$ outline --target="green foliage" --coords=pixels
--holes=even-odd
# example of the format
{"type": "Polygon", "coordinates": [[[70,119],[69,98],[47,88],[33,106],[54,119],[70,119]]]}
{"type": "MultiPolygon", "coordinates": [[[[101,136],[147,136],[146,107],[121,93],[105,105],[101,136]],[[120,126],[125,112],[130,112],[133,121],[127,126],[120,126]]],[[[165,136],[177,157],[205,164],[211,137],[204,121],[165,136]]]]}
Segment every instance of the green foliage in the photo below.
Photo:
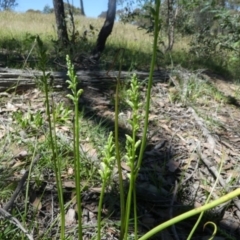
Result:
{"type": "Polygon", "coordinates": [[[51,148],[52,157],[52,161],[54,166],[54,170],[57,184],[57,189],[60,208],[61,228],[61,239],[65,239],[65,213],[63,197],[63,192],[61,176],[61,164],[57,149],[56,134],[55,128],[56,122],[54,112],[52,114],[50,110],[49,89],[48,82],[50,75],[49,73],[46,73],[47,64],[48,60],[48,56],[46,47],[43,42],[38,35],[36,38],[38,54],[39,58],[39,67],[42,72],[42,77],[41,75],[40,80],[44,87],[45,98],[46,102],[46,111],[48,119],[49,131],[49,140],[51,148]]]}
{"type": "Polygon", "coordinates": [[[79,98],[83,92],[83,90],[82,89],[78,89],[78,82],[77,77],[74,70],[74,65],[72,64],[70,59],[68,55],[66,57],[66,61],[68,70],[67,74],[69,78],[70,79],[66,81],[69,85],[69,89],[71,90],[72,94],[68,94],[67,97],[73,101],[74,107],[74,116],[75,114],[74,123],[74,160],[75,178],[76,190],[77,198],[78,220],[78,239],[81,240],[82,238],[82,212],[81,207],[82,209],[81,200],[81,183],[80,185],[81,177],[80,179],[81,173],[81,167],[82,167],[81,163],[79,147],[80,126],[79,125],[79,110],[78,106],[79,98]]]}
{"type": "Polygon", "coordinates": [[[45,5],[42,12],[45,14],[49,14],[54,12],[54,9],[52,8],[47,4],[48,5],[45,5]]]}
{"type": "Polygon", "coordinates": [[[82,15],[82,13],[81,9],[76,7],[69,3],[69,1],[65,2],[64,3],[64,9],[66,14],[68,14],[70,10],[72,13],[72,14],[81,15],[82,15]]]}
{"type": "Polygon", "coordinates": [[[126,7],[123,12],[122,10],[119,14],[120,21],[121,21],[124,23],[130,23],[138,26],[140,30],[141,29],[145,29],[147,33],[152,33],[154,29],[154,13],[155,15],[154,3],[151,1],[146,1],[140,6],[142,7],[138,8],[132,10],[130,6],[126,7]]]}
{"type": "MultiPolygon", "coordinates": [[[[214,58],[216,63],[223,67],[227,68],[233,72],[237,70],[239,65],[240,43],[240,25],[239,27],[240,15],[236,12],[235,14],[230,10],[223,9],[213,10],[211,8],[210,12],[215,15],[212,15],[216,25],[207,25],[199,32],[195,34],[190,46],[191,46],[191,52],[197,55],[198,57],[207,59],[214,58]]],[[[235,74],[238,74],[238,70],[235,74]]]]}
{"type": "Polygon", "coordinates": [[[98,18],[104,18],[105,20],[107,13],[106,11],[102,11],[101,14],[98,15],[98,18]]]}
{"type": "Polygon", "coordinates": [[[102,188],[99,202],[98,209],[98,240],[101,240],[101,216],[103,200],[107,185],[108,182],[110,182],[111,175],[113,174],[113,170],[115,161],[115,152],[114,154],[115,146],[113,140],[113,134],[114,133],[110,132],[108,139],[102,151],[103,158],[100,164],[100,170],[98,171],[101,177],[102,184],[102,188]]]}
{"type": "Polygon", "coordinates": [[[0,9],[3,10],[11,10],[18,5],[16,1],[17,0],[1,0],[0,3],[0,9]]]}
{"type": "Polygon", "coordinates": [[[99,172],[99,173],[101,177],[102,181],[107,181],[111,175],[113,170],[115,157],[114,154],[114,149],[113,136],[112,131],[109,135],[107,142],[102,151],[102,155],[103,155],[102,161],[100,165],[101,166],[99,172]]]}
{"type": "Polygon", "coordinates": [[[58,103],[60,104],[57,104],[55,110],[54,108],[55,119],[56,123],[60,123],[63,124],[68,122],[71,118],[70,118],[73,111],[66,106],[62,103],[58,103]]]}
{"type": "Polygon", "coordinates": [[[139,91],[139,86],[138,79],[135,73],[132,77],[129,90],[127,92],[127,103],[130,107],[132,111],[132,116],[130,120],[129,118],[129,123],[132,129],[132,135],[126,135],[126,152],[125,156],[127,165],[131,168],[131,174],[128,175],[130,184],[128,194],[126,206],[125,229],[125,238],[126,240],[129,223],[132,194],[134,197],[134,216],[135,236],[135,240],[138,234],[137,225],[137,220],[136,201],[135,183],[137,176],[138,172],[138,168],[136,165],[136,161],[137,157],[136,152],[141,144],[141,140],[137,140],[137,133],[139,129],[140,125],[141,116],[140,111],[141,103],[139,103],[140,92],[139,91]]]}
{"type": "MultiPolygon", "coordinates": [[[[69,11],[73,12],[72,13],[72,14],[81,15],[82,15],[82,12],[80,8],[76,7],[75,6],[71,4],[67,1],[68,2],[64,2],[64,7],[65,15],[69,14],[69,11]]],[[[45,14],[49,14],[54,12],[54,8],[51,8],[47,3],[44,7],[42,12],[45,14]]]]}
{"type": "Polygon", "coordinates": [[[190,78],[184,77],[179,77],[177,76],[175,81],[175,87],[170,89],[169,96],[170,101],[173,102],[180,102],[187,106],[196,104],[205,105],[211,104],[211,100],[213,100],[217,102],[222,102],[226,103],[227,102],[227,98],[210,82],[203,80],[198,77],[198,74],[194,74],[196,75],[192,75],[190,78]]]}
{"type": "Polygon", "coordinates": [[[21,239],[21,236],[17,227],[18,226],[16,226],[12,223],[11,223],[7,220],[5,220],[1,219],[0,222],[0,239],[21,239]]]}
{"type": "Polygon", "coordinates": [[[33,131],[38,131],[41,126],[42,128],[43,124],[43,120],[41,111],[38,111],[34,112],[28,111],[25,113],[19,112],[21,111],[17,111],[13,113],[13,116],[15,120],[23,129],[27,129],[33,131]]]}
{"type": "Polygon", "coordinates": [[[37,14],[41,14],[41,11],[39,10],[29,9],[25,12],[28,13],[35,14],[33,13],[37,14]]]}

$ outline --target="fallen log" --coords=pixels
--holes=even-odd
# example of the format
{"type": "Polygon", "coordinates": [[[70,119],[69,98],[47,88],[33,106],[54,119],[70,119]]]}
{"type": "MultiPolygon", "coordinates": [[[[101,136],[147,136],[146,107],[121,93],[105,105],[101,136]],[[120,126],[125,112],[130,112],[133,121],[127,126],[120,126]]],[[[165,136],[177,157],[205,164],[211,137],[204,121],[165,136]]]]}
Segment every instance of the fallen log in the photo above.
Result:
{"type": "MultiPolygon", "coordinates": [[[[16,88],[31,88],[36,87],[37,83],[42,75],[41,71],[34,70],[16,69],[4,68],[0,68],[0,92],[5,91],[9,89],[16,88]]],[[[79,80],[80,85],[91,85],[98,84],[96,85],[102,84],[100,85],[108,84],[112,82],[116,81],[116,77],[118,76],[118,71],[114,71],[106,72],[108,71],[86,70],[77,70],[76,74],[79,80]]],[[[66,80],[68,80],[67,71],[63,71],[59,72],[55,71],[49,71],[48,73],[50,74],[49,81],[54,88],[67,88],[66,80]]],[[[168,79],[168,73],[165,71],[156,71],[153,77],[153,81],[162,82],[168,79]]],[[[148,80],[149,72],[134,71],[137,75],[139,80],[148,80]]],[[[129,79],[133,72],[124,72],[124,70],[121,74],[120,79],[123,80],[129,79]]]]}

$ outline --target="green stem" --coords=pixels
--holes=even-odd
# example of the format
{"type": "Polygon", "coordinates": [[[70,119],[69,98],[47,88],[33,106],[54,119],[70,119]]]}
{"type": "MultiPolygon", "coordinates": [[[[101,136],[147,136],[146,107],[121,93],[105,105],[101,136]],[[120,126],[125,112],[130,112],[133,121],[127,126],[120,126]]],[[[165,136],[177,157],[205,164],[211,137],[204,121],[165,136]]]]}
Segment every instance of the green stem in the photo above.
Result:
{"type": "Polygon", "coordinates": [[[154,228],[141,237],[139,240],[146,240],[150,238],[157,233],[168,227],[184,220],[195,215],[208,210],[226,202],[240,195],[240,188],[239,188],[234,191],[231,192],[216,200],[212,201],[212,202],[200,207],[187,212],[176,217],[168,221],[167,221],[160,225],[154,228]]]}
{"type": "Polygon", "coordinates": [[[60,236],[61,240],[65,240],[65,213],[63,197],[62,183],[61,176],[61,166],[58,160],[57,153],[57,147],[56,134],[52,125],[52,120],[54,123],[55,119],[51,120],[51,115],[49,99],[49,88],[48,79],[49,75],[47,73],[46,75],[47,58],[48,60],[46,50],[41,39],[37,35],[36,40],[38,47],[38,52],[40,61],[39,62],[39,68],[41,69],[42,73],[41,81],[44,87],[45,96],[46,104],[46,109],[48,120],[49,128],[50,144],[52,152],[52,159],[54,166],[54,173],[55,171],[57,189],[60,208],[61,230],[60,236]]]}
{"type": "Polygon", "coordinates": [[[100,198],[98,208],[98,234],[97,239],[100,240],[101,240],[101,215],[103,200],[105,190],[106,186],[107,180],[103,180],[103,182],[100,198]]]}
{"type": "Polygon", "coordinates": [[[131,205],[132,196],[134,183],[134,175],[131,175],[130,180],[130,184],[128,194],[126,206],[125,224],[125,228],[124,239],[127,240],[128,230],[129,224],[129,220],[131,205]]]}
{"type": "Polygon", "coordinates": [[[80,161],[79,142],[79,116],[78,101],[76,101],[74,102],[75,108],[75,113],[74,132],[74,145],[75,159],[74,163],[75,171],[75,180],[76,190],[77,200],[78,218],[78,239],[81,240],[82,240],[82,217],[81,198],[81,191],[80,176],[81,166],[80,161]]]}
{"type": "Polygon", "coordinates": [[[121,218],[121,219],[120,240],[123,239],[124,234],[125,230],[125,215],[124,217],[125,211],[124,192],[123,186],[122,173],[121,162],[119,144],[119,133],[118,124],[119,106],[119,96],[120,80],[121,68],[121,64],[120,66],[119,75],[118,75],[116,88],[115,105],[115,127],[114,125],[115,131],[115,140],[116,158],[118,170],[119,182],[120,200],[121,218]]]}
{"type": "MultiPolygon", "coordinates": [[[[136,102],[134,102],[133,112],[132,129],[133,127],[132,133],[131,152],[129,157],[131,162],[130,161],[131,167],[130,184],[128,193],[127,204],[125,219],[125,239],[127,239],[127,236],[129,224],[129,219],[131,207],[131,204],[132,196],[135,192],[135,182],[137,174],[136,175],[135,166],[136,146],[135,147],[136,141],[137,127],[135,126],[138,126],[138,117],[137,119],[138,111],[138,103],[136,102]]],[[[138,232],[137,223],[136,198],[135,196],[134,199],[134,219],[135,233],[137,233],[138,232]]],[[[137,236],[137,234],[135,234],[135,239],[137,236]]]]}
{"type": "MultiPolygon", "coordinates": [[[[133,139],[132,146],[132,169],[131,176],[132,182],[131,180],[132,187],[132,191],[130,194],[132,195],[133,193],[133,198],[134,218],[134,224],[135,240],[137,237],[138,230],[138,226],[137,222],[138,220],[137,213],[137,209],[136,205],[137,205],[136,199],[136,195],[135,186],[137,174],[135,171],[135,164],[136,148],[135,146],[136,142],[136,136],[137,132],[135,126],[139,125],[138,124],[137,114],[137,110],[135,109],[136,110],[134,114],[133,115],[133,126],[134,126],[132,138],[133,139]]],[[[129,220],[129,214],[127,220],[128,222],[129,220]]],[[[131,206],[131,201],[130,204],[129,202],[130,206],[131,206]]],[[[126,231],[127,233],[127,230],[126,231]]]]}
{"type": "Polygon", "coordinates": [[[134,182],[133,194],[134,210],[134,230],[135,240],[137,240],[138,234],[138,222],[137,209],[137,205],[136,192],[135,183],[135,179],[134,182]]]}
{"type": "Polygon", "coordinates": [[[74,105],[74,132],[73,130],[74,138],[74,166],[75,174],[76,196],[77,200],[78,222],[78,240],[82,240],[82,218],[81,197],[81,182],[80,184],[81,178],[80,180],[81,174],[81,166],[79,144],[80,133],[79,124],[79,110],[78,108],[79,98],[83,91],[82,89],[77,90],[78,82],[78,81],[75,73],[73,64],[72,64],[68,55],[66,57],[67,67],[68,65],[68,71],[67,75],[68,75],[70,80],[67,81],[72,92],[72,96],[71,94],[66,95],[73,101],[74,105]]]}
{"type": "MultiPolygon", "coordinates": [[[[26,188],[26,192],[25,199],[28,199],[30,186],[30,181],[32,170],[32,169],[34,158],[32,158],[32,160],[30,164],[29,168],[28,172],[29,171],[27,179],[26,188]]],[[[25,201],[24,208],[24,214],[23,216],[24,224],[26,227],[26,219],[28,207],[28,201],[25,201]]],[[[33,155],[34,157],[36,153],[36,143],[35,145],[33,155]]]]}
{"type": "Polygon", "coordinates": [[[141,145],[140,151],[139,155],[136,169],[137,171],[140,169],[146,144],[146,139],[148,127],[149,110],[150,106],[151,94],[151,90],[153,81],[153,77],[156,59],[157,53],[158,36],[159,32],[159,14],[160,4],[160,0],[155,0],[155,10],[156,8],[155,18],[154,35],[153,52],[150,69],[148,85],[147,94],[147,100],[145,110],[145,116],[144,127],[141,145]]]}
{"type": "Polygon", "coordinates": [[[56,143],[55,139],[53,135],[53,130],[52,126],[50,110],[49,95],[49,90],[48,88],[47,77],[44,69],[43,71],[43,75],[42,77],[44,81],[44,88],[46,103],[46,108],[47,114],[49,121],[48,120],[49,125],[50,139],[50,143],[52,151],[53,156],[52,157],[54,165],[54,169],[56,178],[58,195],[60,207],[61,223],[61,240],[64,240],[65,238],[65,213],[63,195],[62,186],[61,173],[60,166],[58,165],[56,149],[56,143]]]}

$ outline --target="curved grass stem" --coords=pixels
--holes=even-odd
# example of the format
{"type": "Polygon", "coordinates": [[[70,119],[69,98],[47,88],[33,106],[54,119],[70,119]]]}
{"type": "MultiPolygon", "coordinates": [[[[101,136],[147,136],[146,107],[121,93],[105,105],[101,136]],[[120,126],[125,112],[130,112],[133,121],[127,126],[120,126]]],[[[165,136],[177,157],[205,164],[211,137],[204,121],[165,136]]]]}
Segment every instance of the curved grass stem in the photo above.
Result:
{"type": "Polygon", "coordinates": [[[141,237],[139,240],[146,240],[152,237],[152,236],[168,227],[184,220],[195,215],[213,208],[236,197],[240,195],[240,188],[239,188],[234,191],[231,192],[216,200],[212,201],[212,202],[200,207],[187,212],[176,217],[168,221],[167,221],[160,225],[154,228],[141,237]]]}
{"type": "Polygon", "coordinates": [[[155,0],[155,14],[154,19],[155,17],[154,34],[153,53],[150,67],[150,71],[149,76],[147,93],[145,109],[145,114],[144,127],[141,145],[140,151],[139,155],[136,169],[137,171],[140,169],[143,157],[143,154],[146,146],[146,142],[148,126],[149,112],[151,96],[151,92],[153,80],[153,77],[155,65],[157,53],[158,36],[159,32],[159,16],[160,4],[160,0],[155,0]]]}

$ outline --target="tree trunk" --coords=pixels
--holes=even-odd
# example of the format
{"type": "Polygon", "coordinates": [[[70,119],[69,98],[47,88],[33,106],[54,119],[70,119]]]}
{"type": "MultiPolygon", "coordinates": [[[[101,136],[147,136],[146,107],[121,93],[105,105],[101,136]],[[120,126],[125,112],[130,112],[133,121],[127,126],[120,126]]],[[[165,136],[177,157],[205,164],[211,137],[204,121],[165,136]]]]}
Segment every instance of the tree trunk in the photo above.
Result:
{"type": "Polygon", "coordinates": [[[171,51],[173,47],[174,43],[174,19],[175,21],[174,16],[174,11],[173,7],[174,3],[174,0],[167,0],[168,10],[168,46],[166,50],[167,51],[171,51]]]}
{"type": "Polygon", "coordinates": [[[53,0],[53,3],[55,15],[57,28],[58,40],[59,40],[61,45],[63,46],[67,46],[69,41],[68,39],[67,28],[65,18],[64,7],[63,0],[53,0]]]}
{"type": "Polygon", "coordinates": [[[81,10],[83,16],[86,16],[85,13],[84,7],[83,0],[80,0],[80,4],[81,10]]]}
{"type": "Polygon", "coordinates": [[[93,51],[92,52],[91,60],[96,61],[98,61],[105,47],[105,44],[108,37],[111,33],[113,28],[116,12],[116,0],[109,0],[108,3],[108,9],[105,22],[98,36],[97,43],[93,51]]]}

